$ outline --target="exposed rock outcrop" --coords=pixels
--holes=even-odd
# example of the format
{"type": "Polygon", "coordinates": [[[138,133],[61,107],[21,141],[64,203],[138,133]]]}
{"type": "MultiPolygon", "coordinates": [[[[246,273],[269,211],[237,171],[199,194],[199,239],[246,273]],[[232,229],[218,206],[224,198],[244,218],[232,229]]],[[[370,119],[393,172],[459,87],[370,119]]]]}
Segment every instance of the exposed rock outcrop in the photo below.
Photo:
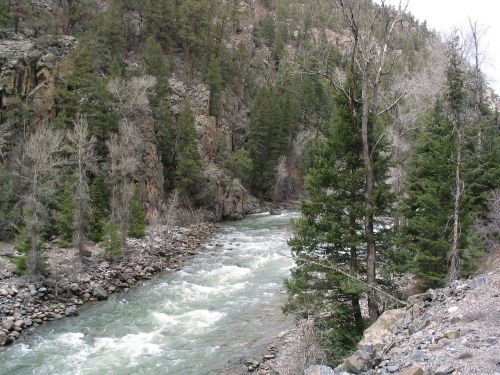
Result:
{"type": "Polygon", "coordinates": [[[450,287],[430,291],[408,298],[408,308],[386,311],[375,324],[365,331],[363,339],[359,345],[363,349],[357,351],[335,370],[335,374],[362,374],[439,375],[452,374],[457,375],[500,374],[500,305],[499,300],[500,274],[498,270],[472,279],[456,281],[450,287]],[[380,360],[375,362],[369,353],[376,353],[380,360]]]}
{"type": "Polygon", "coordinates": [[[33,113],[33,125],[54,117],[55,81],[61,66],[61,62],[70,52],[76,44],[76,39],[70,36],[48,37],[41,41],[36,41],[22,35],[8,34],[5,39],[0,40],[0,108],[2,112],[8,111],[17,97],[22,99],[33,113]]]}

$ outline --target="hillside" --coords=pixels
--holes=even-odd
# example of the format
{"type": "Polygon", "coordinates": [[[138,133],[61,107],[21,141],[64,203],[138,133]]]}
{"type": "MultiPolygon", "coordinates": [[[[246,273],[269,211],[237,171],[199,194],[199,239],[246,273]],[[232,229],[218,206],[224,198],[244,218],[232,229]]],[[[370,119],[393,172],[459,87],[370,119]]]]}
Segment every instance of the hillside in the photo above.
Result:
{"type": "MultiPolygon", "coordinates": [[[[415,19],[402,4],[364,0],[0,0],[0,263],[2,328],[0,334],[3,345],[23,339],[19,332],[32,331],[26,321],[40,325],[72,307],[124,289],[163,271],[179,268],[182,256],[195,254],[195,248],[216,229],[208,222],[237,221],[250,214],[270,211],[271,216],[253,216],[220,231],[238,233],[243,239],[202,247],[215,270],[190,268],[195,278],[215,273],[213,290],[193,281],[196,296],[222,293],[232,313],[234,305],[228,295],[232,287],[245,289],[256,274],[264,282],[263,268],[284,279],[287,298],[272,306],[300,322],[299,346],[288,350],[306,353],[299,363],[275,371],[289,375],[299,374],[310,365],[323,363],[332,369],[350,358],[368,373],[398,373],[412,364],[433,375],[451,352],[457,359],[448,373],[479,373],[494,369],[495,364],[480,365],[499,345],[492,338],[498,311],[483,316],[479,313],[493,301],[498,272],[473,278],[485,256],[495,258],[499,245],[500,122],[498,96],[488,87],[482,69],[482,47],[475,25],[444,40],[415,19]],[[399,324],[394,332],[382,334],[391,347],[356,350],[359,340],[388,316],[399,324]],[[294,262],[294,267],[264,268],[282,257],[294,262]],[[244,256],[270,248],[273,254],[254,253],[263,261],[250,261],[244,256]],[[219,263],[219,250],[235,264],[219,263]],[[300,209],[300,215],[288,211],[284,208],[300,209]],[[246,244],[245,232],[255,236],[246,244]],[[246,282],[230,284],[242,276],[246,282]]],[[[194,314],[185,310],[178,326],[200,313],[209,328],[225,316],[215,301],[194,314]]],[[[248,371],[269,371],[259,365],[270,360],[283,365],[275,347],[257,362],[244,365],[248,371]]],[[[213,344],[207,355],[217,354],[221,346],[213,344]]],[[[171,279],[182,283],[182,271],[171,279]]],[[[267,282],[275,295],[277,283],[267,282]]]]}

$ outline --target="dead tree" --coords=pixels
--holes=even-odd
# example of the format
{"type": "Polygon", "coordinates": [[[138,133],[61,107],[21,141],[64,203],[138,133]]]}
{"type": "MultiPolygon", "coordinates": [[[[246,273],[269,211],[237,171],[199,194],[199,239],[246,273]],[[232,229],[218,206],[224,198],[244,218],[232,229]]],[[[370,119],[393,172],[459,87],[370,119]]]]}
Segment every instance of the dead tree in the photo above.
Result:
{"type": "Polygon", "coordinates": [[[74,221],[73,242],[81,256],[83,253],[84,245],[86,241],[86,230],[91,214],[89,189],[88,172],[97,172],[97,167],[98,157],[95,148],[96,139],[89,136],[89,127],[86,117],[78,115],[74,121],[74,128],[67,135],[72,151],[71,160],[75,167],[76,180],[74,221]]]}
{"type": "Polygon", "coordinates": [[[109,151],[110,162],[109,169],[110,183],[112,187],[111,206],[111,216],[114,223],[118,225],[124,239],[125,239],[128,232],[129,220],[129,207],[134,194],[135,184],[135,175],[140,164],[140,153],[141,136],[137,129],[130,123],[124,121],[121,123],[118,134],[113,135],[107,143],[109,151]]]}
{"type": "Polygon", "coordinates": [[[27,192],[23,195],[25,218],[25,222],[28,233],[30,243],[30,247],[27,264],[29,271],[34,274],[39,274],[43,271],[44,265],[41,242],[42,229],[47,218],[48,210],[48,205],[55,192],[55,185],[57,178],[57,169],[66,162],[60,155],[63,143],[63,135],[61,132],[51,129],[48,125],[44,124],[37,128],[35,132],[30,136],[24,145],[24,151],[22,160],[18,160],[22,172],[21,176],[27,184],[27,192]]]}

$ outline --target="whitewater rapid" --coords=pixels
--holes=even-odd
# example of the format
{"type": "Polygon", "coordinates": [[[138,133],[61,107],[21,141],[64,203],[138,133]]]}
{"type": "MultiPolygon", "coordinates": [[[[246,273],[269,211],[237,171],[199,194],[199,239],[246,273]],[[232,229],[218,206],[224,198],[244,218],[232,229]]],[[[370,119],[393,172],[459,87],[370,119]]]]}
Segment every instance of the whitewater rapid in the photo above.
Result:
{"type": "Polygon", "coordinates": [[[39,328],[34,336],[13,345],[0,355],[0,375],[35,375],[172,374],[218,374],[227,366],[228,360],[240,357],[256,346],[279,333],[288,323],[281,313],[281,307],[286,297],[282,285],[292,266],[290,258],[282,255],[290,252],[286,242],[290,236],[289,221],[298,214],[294,212],[285,212],[278,216],[266,214],[252,215],[239,222],[226,223],[218,234],[207,243],[195,257],[184,264],[181,270],[147,282],[126,292],[113,295],[108,301],[83,308],[79,317],[58,321],[39,328]]]}

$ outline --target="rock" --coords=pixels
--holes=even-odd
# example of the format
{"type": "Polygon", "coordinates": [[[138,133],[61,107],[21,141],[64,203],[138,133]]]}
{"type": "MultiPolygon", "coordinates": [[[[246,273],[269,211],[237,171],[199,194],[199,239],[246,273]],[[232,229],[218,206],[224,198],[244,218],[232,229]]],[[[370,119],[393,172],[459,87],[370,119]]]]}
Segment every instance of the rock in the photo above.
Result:
{"type": "Polygon", "coordinates": [[[438,368],[433,374],[434,375],[447,375],[453,373],[455,370],[453,366],[449,365],[443,365],[439,367],[438,368]]]}
{"type": "Polygon", "coordinates": [[[393,364],[391,364],[387,366],[387,371],[390,373],[396,373],[399,369],[400,368],[399,365],[393,364]]]}
{"type": "Polygon", "coordinates": [[[70,306],[65,309],[65,316],[78,316],[79,314],[78,310],[77,310],[76,306],[72,305],[74,306],[70,306]]]}
{"type": "Polygon", "coordinates": [[[107,292],[105,291],[103,287],[98,284],[96,284],[93,289],[92,293],[94,297],[95,297],[99,300],[104,300],[108,298],[107,292]]]}
{"type": "Polygon", "coordinates": [[[74,293],[78,292],[80,289],[79,285],[76,283],[71,283],[70,286],[70,290],[74,293]]]}
{"type": "Polygon", "coordinates": [[[16,320],[14,324],[15,328],[23,328],[25,324],[23,320],[16,320]]]}
{"type": "Polygon", "coordinates": [[[313,365],[304,370],[304,375],[334,375],[334,371],[332,368],[322,365],[313,365]]]}
{"type": "Polygon", "coordinates": [[[0,295],[3,296],[8,296],[8,293],[6,289],[0,289],[0,295]]]}
{"type": "Polygon", "coordinates": [[[445,337],[451,340],[457,339],[460,335],[460,330],[451,330],[445,333],[445,337]]]}
{"type": "Polygon", "coordinates": [[[282,212],[278,209],[271,209],[270,211],[270,215],[274,215],[276,216],[281,215],[282,212]]]}
{"type": "Polygon", "coordinates": [[[358,344],[358,348],[360,349],[366,346],[370,346],[377,351],[382,351],[385,346],[389,344],[388,338],[391,336],[395,328],[404,318],[406,310],[405,308],[388,310],[383,313],[374,324],[373,324],[364,332],[362,340],[358,344]]]}
{"type": "Polygon", "coordinates": [[[358,350],[344,361],[343,368],[345,371],[350,372],[356,374],[360,374],[369,370],[374,367],[374,363],[371,357],[366,351],[358,350]]]}
{"type": "Polygon", "coordinates": [[[2,325],[1,325],[5,330],[10,331],[14,329],[14,321],[9,319],[2,321],[2,325]]]}
{"type": "Polygon", "coordinates": [[[3,346],[7,344],[8,339],[7,334],[0,330],[0,346],[3,346]]]}
{"type": "Polygon", "coordinates": [[[460,309],[456,306],[453,306],[448,309],[448,313],[452,314],[457,312],[460,309]]]}
{"type": "Polygon", "coordinates": [[[405,369],[398,374],[400,375],[424,375],[422,368],[418,367],[411,367],[406,369],[405,369]]]}

